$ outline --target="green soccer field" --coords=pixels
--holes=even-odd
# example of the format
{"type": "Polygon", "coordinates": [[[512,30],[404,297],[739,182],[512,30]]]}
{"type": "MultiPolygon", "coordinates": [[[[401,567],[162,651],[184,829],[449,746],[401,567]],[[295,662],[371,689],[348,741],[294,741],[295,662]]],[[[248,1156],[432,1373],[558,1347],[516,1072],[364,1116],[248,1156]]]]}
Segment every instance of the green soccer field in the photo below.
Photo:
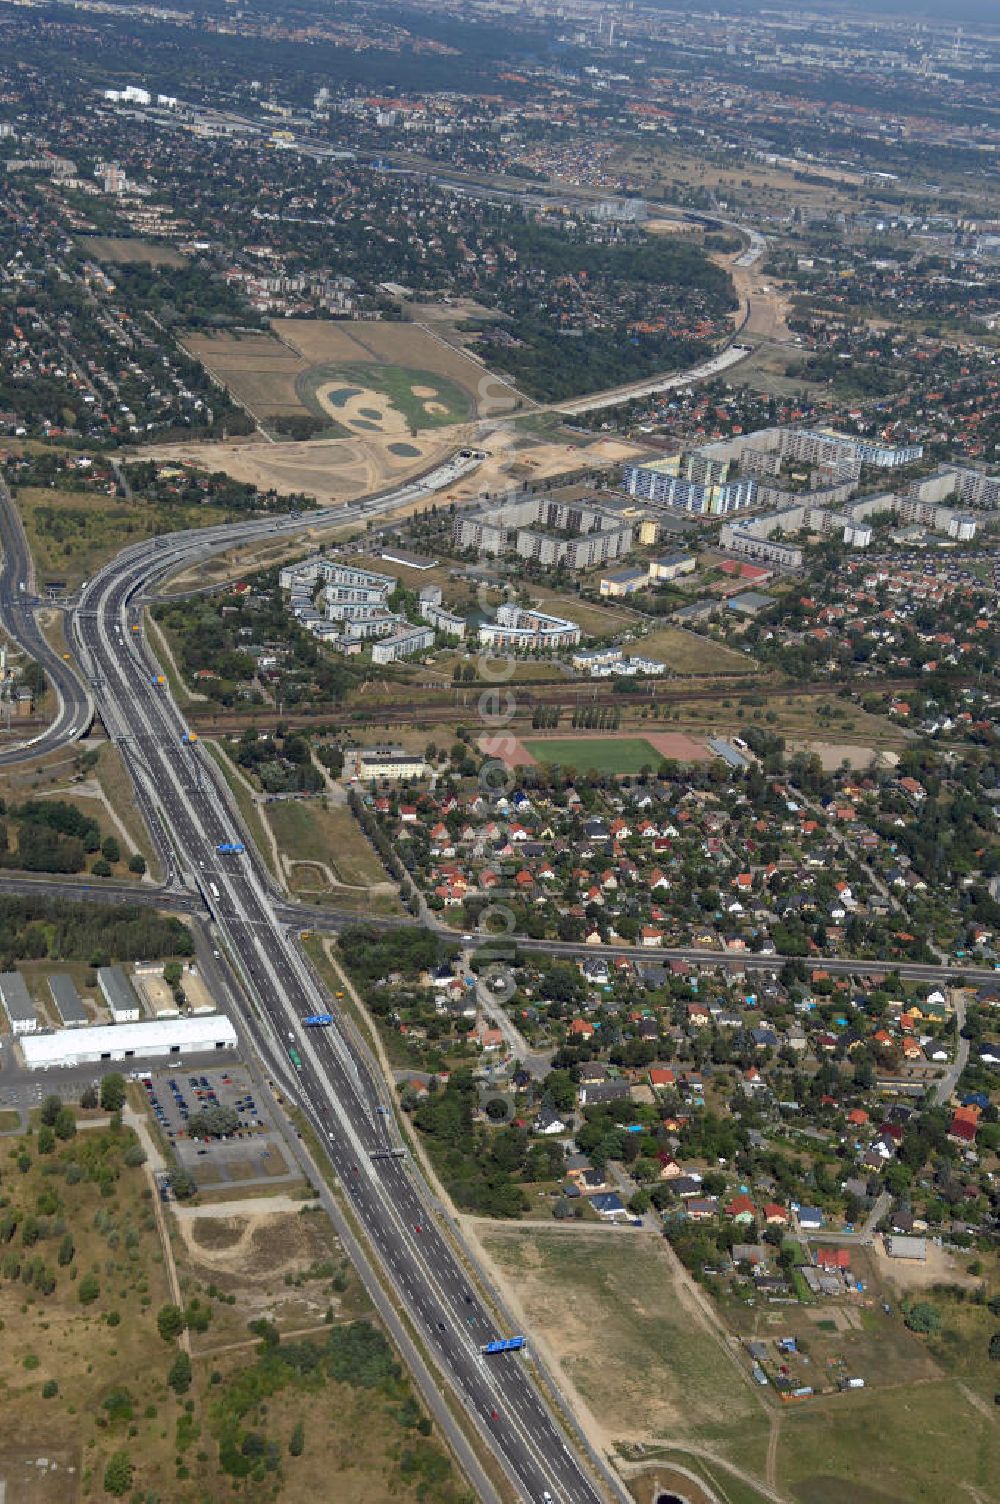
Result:
{"type": "Polygon", "coordinates": [[[663,759],[645,739],[634,737],[595,737],[574,739],[525,739],[523,745],[536,761],[565,768],[570,767],[580,772],[599,772],[615,774],[638,773],[644,767],[657,769],[663,759]]]}

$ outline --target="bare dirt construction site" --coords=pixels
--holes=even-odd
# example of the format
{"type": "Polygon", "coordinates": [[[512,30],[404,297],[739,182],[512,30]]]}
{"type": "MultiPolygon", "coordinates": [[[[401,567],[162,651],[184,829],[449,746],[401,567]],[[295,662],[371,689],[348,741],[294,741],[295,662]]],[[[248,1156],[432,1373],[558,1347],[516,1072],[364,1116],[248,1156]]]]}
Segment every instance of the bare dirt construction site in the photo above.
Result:
{"type": "Polygon", "coordinates": [[[374,436],[300,442],[213,442],[157,446],[143,451],[147,457],[179,463],[188,462],[211,471],[222,470],[234,479],[286,495],[299,492],[324,505],[341,503],[399,484],[445,460],[463,441],[461,430],[437,430],[406,441],[407,454],[393,453],[394,439],[374,436]]]}
{"type": "Polygon", "coordinates": [[[456,484],[443,499],[458,502],[475,500],[480,493],[556,476],[579,467],[607,467],[644,452],[641,446],[604,437],[584,446],[562,437],[556,427],[551,438],[511,433],[501,426],[465,423],[407,434],[405,440],[373,432],[338,439],[274,442],[261,439],[226,442],[211,441],[149,447],[143,451],[150,458],[190,464],[213,471],[221,470],[235,479],[284,494],[302,493],[325,505],[348,501],[398,485],[424,472],[468,444],[483,450],[487,456],[481,465],[456,484]]]}
{"type": "Polygon", "coordinates": [[[643,453],[642,446],[607,438],[589,442],[547,418],[537,430],[509,421],[521,400],[502,380],[427,327],[407,322],[275,320],[270,331],[257,333],[189,334],[183,345],[264,430],[252,438],[155,446],[146,451],[152,458],[191,463],[282,494],[301,493],[323,504],[336,504],[400,484],[434,466],[461,446],[471,445],[486,451],[484,464],[458,484],[446,500],[460,502],[503,487],[514,488],[582,467],[610,466],[643,453]],[[327,425],[316,438],[285,441],[275,434],[279,419],[311,418],[327,425]]]}
{"type": "Polygon", "coordinates": [[[847,742],[808,741],[789,741],[789,752],[804,752],[818,756],[825,772],[838,771],[845,763],[855,770],[867,770],[878,766],[890,768],[896,765],[899,759],[897,754],[887,749],[879,749],[872,746],[847,742]]]}

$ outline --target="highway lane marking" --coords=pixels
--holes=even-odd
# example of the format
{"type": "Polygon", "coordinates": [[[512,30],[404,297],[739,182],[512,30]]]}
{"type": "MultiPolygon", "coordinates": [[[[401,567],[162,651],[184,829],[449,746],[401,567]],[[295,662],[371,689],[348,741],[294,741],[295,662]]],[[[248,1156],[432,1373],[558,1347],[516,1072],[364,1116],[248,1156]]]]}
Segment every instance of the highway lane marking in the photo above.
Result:
{"type": "MultiPolygon", "coordinates": [[[[407,1224],[401,1224],[406,1247],[410,1250],[411,1262],[421,1269],[425,1282],[436,1294],[440,1310],[453,1330],[453,1336],[460,1353],[479,1359],[479,1352],[471,1353],[468,1339],[455,1319],[451,1303],[426,1260],[424,1253],[414,1242],[407,1224]]],[[[444,1263],[452,1265],[452,1277],[461,1289],[466,1283],[466,1277],[445,1243],[433,1220],[411,1198],[410,1205],[437,1237],[444,1263]]],[[[549,1479],[553,1465],[538,1454],[530,1433],[522,1429],[522,1421],[512,1417],[512,1425],[543,1479],[549,1479]]],[[[476,1370],[488,1386],[500,1384],[501,1375],[482,1368],[477,1362],[476,1370]]],[[[575,1463],[575,1470],[589,1491],[593,1492],[590,1482],[579,1463],[575,1463]]],[[[327,1040],[331,1055],[335,1057],[334,1045],[328,1036],[334,1031],[323,1031],[323,1038],[327,1040]]],[[[500,1385],[499,1392],[505,1405],[513,1402],[500,1385]]],[[[559,1438],[553,1421],[551,1436],[544,1446],[559,1438]]],[[[514,1404],[515,1416],[521,1416],[521,1406],[514,1404]]],[[[405,1182],[414,1198],[413,1187],[407,1178],[405,1182]]],[[[518,1377],[524,1382],[529,1382],[523,1371],[518,1377]]],[[[497,1388],[493,1388],[493,1399],[497,1399],[497,1388]]],[[[448,1366],[454,1368],[454,1362],[449,1357],[448,1366]]],[[[503,1374],[502,1378],[510,1380],[511,1374],[503,1374]]],[[[388,1161],[394,1166],[397,1161],[388,1161]]],[[[539,1395],[538,1404],[542,1403],[539,1395]]]]}

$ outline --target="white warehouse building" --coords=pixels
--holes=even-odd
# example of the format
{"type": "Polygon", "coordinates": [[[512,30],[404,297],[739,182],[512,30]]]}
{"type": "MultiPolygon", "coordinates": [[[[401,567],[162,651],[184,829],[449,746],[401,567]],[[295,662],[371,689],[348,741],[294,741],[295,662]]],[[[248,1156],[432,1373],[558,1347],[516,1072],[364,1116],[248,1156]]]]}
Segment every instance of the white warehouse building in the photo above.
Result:
{"type": "Polygon", "coordinates": [[[66,1028],[23,1037],[19,1042],[27,1068],[34,1070],[75,1066],[106,1061],[122,1062],[133,1059],[148,1059],[236,1049],[237,1036],[230,1019],[221,1013],[174,1018],[162,1018],[137,1023],[79,1028],[66,1028]]]}

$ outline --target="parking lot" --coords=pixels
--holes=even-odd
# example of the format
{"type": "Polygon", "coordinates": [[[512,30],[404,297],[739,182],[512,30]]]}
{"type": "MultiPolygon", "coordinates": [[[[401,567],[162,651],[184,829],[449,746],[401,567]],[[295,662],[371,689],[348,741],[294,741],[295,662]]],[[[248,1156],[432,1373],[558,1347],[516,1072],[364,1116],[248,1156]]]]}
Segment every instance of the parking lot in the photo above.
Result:
{"type": "Polygon", "coordinates": [[[269,1108],[244,1068],[236,1066],[202,1072],[194,1069],[156,1072],[142,1078],[150,1113],[181,1164],[193,1174],[200,1188],[230,1183],[246,1184],[296,1178],[286,1162],[269,1108]],[[189,1136],[188,1123],[197,1113],[214,1107],[231,1108],[239,1124],[232,1133],[220,1139],[196,1139],[189,1136]]]}

